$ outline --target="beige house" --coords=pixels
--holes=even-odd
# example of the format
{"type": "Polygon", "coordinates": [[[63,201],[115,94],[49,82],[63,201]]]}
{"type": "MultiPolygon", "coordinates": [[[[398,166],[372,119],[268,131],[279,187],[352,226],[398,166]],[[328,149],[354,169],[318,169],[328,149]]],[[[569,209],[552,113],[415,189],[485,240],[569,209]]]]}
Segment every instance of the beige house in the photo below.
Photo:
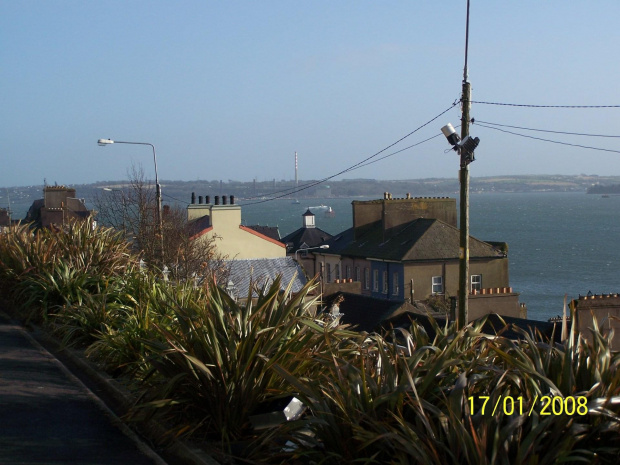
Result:
{"type": "Polygon", "coordinates": [[[192,202],[187,208],[188,222],[192,231],[192,240],[202,240],[216,238],[215,244],[220,254],[230,259],[282,258],[286,256],[286,248],[283,243],[254,230],[241,224],[241,206],[235,204],[234,196],[230,196],[230,204],[227,197],[223,195],[221,205],[219,196],[214,196],[215,202],[211,205],[209,196],[206,197],[206,202],[202,204],[202,196],[196,204],[195,194],[192,194],[192,202]]]}
{"type": "MultiPolygon", "coordinates": [[[[325,284],[346,280],[360,283],[361,294],[379,299],[415,302],[431,298],[449,301],[451,297],[458,295],[459,273],[459,231],[456,225],[456,200],[451,198],[394,198],[387,192],[383,199],[353,202],[353,227],[333,237],[326,242],[330,249],[315,251],[315,256],[325,284]]],[[[469,317],[473,319],[491,313],[514,317],[525,317],[524,309],[519,303],[519,295],[510,288],[507,249],[506,243],[486,242],[470,236],[469,317]]]]}

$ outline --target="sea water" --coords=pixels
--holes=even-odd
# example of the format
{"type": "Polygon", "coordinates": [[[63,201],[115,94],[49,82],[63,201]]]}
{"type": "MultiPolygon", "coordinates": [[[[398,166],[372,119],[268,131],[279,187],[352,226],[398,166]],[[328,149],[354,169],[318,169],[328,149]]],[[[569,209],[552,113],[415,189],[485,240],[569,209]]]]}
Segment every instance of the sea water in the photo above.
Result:
{"type": "MultiPolygon", "coordinates": [[[[509,262],[510,284],[515,292],[520,293],[520,301],[528,306],[528,318],[544,320],[561,314],[565,294],[570,299],[592,292],[596,294],[620,292],[620,196],[604,197],[582,193],[498,193],[494,194],[471,194],[470,199],[470,235],[482,240],[507,242],[509,247],[509,262]]],[[[325,217],[321,209],[313,209],[316,216],[316,226],[332,234],[340,232],[352,226],[351,199],[333,198],[329,199],[301,199],[299,205],[283,199],[261,203],[246,200],[242,210],[243,223],[247,225],[258,224],[279,227],[282,238],[302,226],[302,214],[308,207],[329,206],[336,212],[333,218],[325,217]]]]}

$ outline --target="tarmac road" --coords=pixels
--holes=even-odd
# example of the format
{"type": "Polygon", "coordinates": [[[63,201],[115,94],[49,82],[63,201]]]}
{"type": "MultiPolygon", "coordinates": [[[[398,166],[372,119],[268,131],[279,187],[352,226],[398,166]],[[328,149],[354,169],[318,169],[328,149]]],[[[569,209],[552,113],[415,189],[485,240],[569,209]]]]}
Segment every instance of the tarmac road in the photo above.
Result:
{"type": "Polygon", "coordinates": [[[24,329],[0,315],[0,465],[19,464],[98,464],[165,465],[166,463],[145,444],[140,441],[108,408],[54,357],[31,337],[24,329]]]}

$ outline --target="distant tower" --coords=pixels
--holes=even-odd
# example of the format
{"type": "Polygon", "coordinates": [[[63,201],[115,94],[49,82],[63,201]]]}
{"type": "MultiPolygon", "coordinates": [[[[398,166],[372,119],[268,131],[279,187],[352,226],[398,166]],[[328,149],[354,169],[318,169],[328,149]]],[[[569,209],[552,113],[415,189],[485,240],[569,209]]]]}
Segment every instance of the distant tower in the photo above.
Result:
{"type": "Polygon", "coordinates": [[[295,153],[295,187],[297,190],[298,186],[298,156],[296,151],[295,153]]]}

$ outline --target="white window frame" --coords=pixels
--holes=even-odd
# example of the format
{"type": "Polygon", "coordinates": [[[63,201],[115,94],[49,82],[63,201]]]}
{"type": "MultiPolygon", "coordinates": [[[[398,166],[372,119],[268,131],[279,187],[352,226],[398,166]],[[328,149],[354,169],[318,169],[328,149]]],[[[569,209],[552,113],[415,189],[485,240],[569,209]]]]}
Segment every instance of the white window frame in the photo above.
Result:
{"type": "Polygon", "coordinates": [[[340,280],[341,275],[340,270],[340,264],[335,264],[334,267],[335,280],[340,280]]]}
{"type": "Polygon", "coordinates": [[[351,279],[351,267],[350,265],[346,265],[346,274],[345,278],[348,280],[351,279]]]}
{"type": "Polygon", "coordinates": [[[379,272],[376,268],[374,271],[373,269],[373,292],[379,292],[379,272]]]}
{"type": "Polygon", "coordinates": [[[479,275],[471,275],[470,280],[470,292],[472,292],[475,290],[480,291],[482,288],[482,275],[478,274],[479,275]]]}
{"type": "Polygon", "coordinates": [[[332,276],[332,270],[331,265],[330,263],[326,263],[326,280],[329,284],[331,282],[332,276]]]}
{"type": "Polygon", "coordinates": [[[364,270],[364,288],[367,290],[371,289],[370,288],[370,271],[368,267],[365,267],[364,270]]]}
{"type": "Polygon", "coordinates": [[[432,295],[440,295],[444,294],[443,277],[444,276],[433,276],[432,279],[432,295]]]}
{"type": "Polygon", "coordinates": [[[356,276],[356,280],[357,282],[361,282],[361,270],[359,266],[356,266],[355,270],[356,276]]]}

